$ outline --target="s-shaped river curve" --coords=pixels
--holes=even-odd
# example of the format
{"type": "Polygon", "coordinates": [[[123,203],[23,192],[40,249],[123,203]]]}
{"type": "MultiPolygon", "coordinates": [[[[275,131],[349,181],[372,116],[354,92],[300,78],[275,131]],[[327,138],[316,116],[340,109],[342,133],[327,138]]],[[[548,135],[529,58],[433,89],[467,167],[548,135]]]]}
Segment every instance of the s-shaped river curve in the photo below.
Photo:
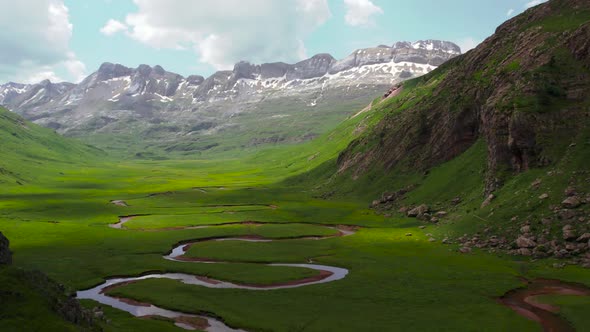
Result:
{"type": "MultiPolygon", "coordinates": [[[[242,289],[264,291],[302,287],[317,284],[327,283],[343,279],[350,272],[345,268],[314,264],[299,264],[274,263],[265,265],[306,268],[321,272],[316,276],[278,284],[266,285],[249,285],[229,282],[207,278],[202,276],[180,273],[160,273],[148,274],[136,277],[109,278],[103,283],[92,288],[77,292],[77,298],[94,300],[102,304],[125,311],[137,317],[161,316],[173,320],[177,326],[190,330],[199,329],[211,332],[222,332],[243,331],[245,330],[231,328],[221,321],[208,316],[191,314],[164,309],[151,304],[138,302],[133,300],[109,296],[105,293],[114,288],[138,281],[149,279],[168,279],[180,281],[185,284],[196,285],[211,288],[232,289],[242,289]]],[[[281,239],[271,239],[260,237],[235,236],[229,237],[197,240],[193,242],[178,244],[163,258],[168,260],[191,263],[231,263],[227,262],[188,258],[183,255],[193,244],[209,241],[229,241],[266,242],[281,241],[281,239]]],[[[302,240],[309,239],[318,240],[351,235],[356,232],[351,228],[346,226],[339,226],[317,225],[328,228],[335,229],[339,232],[332,236],[298,238],[302,240]]],[[[123,224],[135,216],[120,217],[120,222],[111,227],[121,229],[123,224]]],[[[195,226],[194,228],[216,227],[220,225],[195,226]]]]}

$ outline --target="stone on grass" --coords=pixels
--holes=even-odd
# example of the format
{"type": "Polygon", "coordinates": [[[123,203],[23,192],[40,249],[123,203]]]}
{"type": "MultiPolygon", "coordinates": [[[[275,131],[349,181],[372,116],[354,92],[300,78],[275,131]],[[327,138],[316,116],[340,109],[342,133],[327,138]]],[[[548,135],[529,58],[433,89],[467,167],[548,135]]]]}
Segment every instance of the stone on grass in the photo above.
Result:
{"type": "Polygon", "coordinates": [[[481,208],[484,208],[490,205],[491,203],[496,197],[494,194],[490,194],[484,201],[481,205],[481,208]]]}
{"type": "Polygon", "coordinates": [[[523,236],[520,236],[516,241],[516,246],[517,244],[518,248],[532,248],[536,246],[537,245],[536,242],[531,239],[528,238],[523,236]]]}
{"type": "Polygon", "coordinates": [[[578,197],[576,196],[571,196],[562,201],[562,206],[569,209],[574,209],[580,206],[582,203],[578,197]]]}
{"type": "Polygon", "coordinates": [[[423,204],[407,212],[407,216],[410,217],[418,217],[422,216],[426,213],[429,212],[429,207],[425,204],[423,204]]]}

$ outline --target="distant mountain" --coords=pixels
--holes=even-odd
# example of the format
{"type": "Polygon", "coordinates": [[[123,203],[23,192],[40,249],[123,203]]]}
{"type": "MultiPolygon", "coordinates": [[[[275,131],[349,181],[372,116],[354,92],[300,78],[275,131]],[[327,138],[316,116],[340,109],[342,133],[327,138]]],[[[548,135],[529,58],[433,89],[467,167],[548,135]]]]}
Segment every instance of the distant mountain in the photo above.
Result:
{"type": "Polygon", "coordinates": [[[382,46],[358,50],[342,60],[337,60],[328,54],[319,54],[295,64],[288,64],[279,62],[256,65],[245,62],[238,62],[232,71],[219,71],[207,78],[197,75],[185,77],[166,71],[160,66],[141,65],[137,68],[128,68],[118,64],[105,63],[95,72],[78,84],[62,83],[56,84],[46,81],[31,85],[8,83],[0,86],[0,104],[36,123],[69,135],[84,136],[96,133],[112,133],[128,127],[144,133],[154,127],[164,124],[176,126],[173,134],[190,134],[194,128],[207,128],[209,133],[227,128],[229,119],[237,114],[255,112],[262,107],[260,102],[280,101],[306,108],[331,104],[335,100],[361,100],[365,102],[397,82],[426,74],[449,59],[461,54],[460,48],[453,43],[433,40],[413,42],[399,42],[392,46],[382,46]]]}

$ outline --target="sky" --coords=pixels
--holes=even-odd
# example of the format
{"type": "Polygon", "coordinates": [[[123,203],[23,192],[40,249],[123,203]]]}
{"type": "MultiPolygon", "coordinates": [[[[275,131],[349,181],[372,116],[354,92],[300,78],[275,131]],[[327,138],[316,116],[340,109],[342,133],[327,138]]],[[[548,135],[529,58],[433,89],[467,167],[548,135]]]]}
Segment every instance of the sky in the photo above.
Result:
{"type": "Polygon", "coordinates": [[[356,49],[404,41],[437,39],[455,42],[465,51],[474,47],[493,33],[496,27],[508,19],[546,0],[273,0],[0,0],[0,44],[4,48],[0,54],[0,83],[9,82],[36,83],[42,80],[78,82],[96,70],[104,62],[119,63],[129,67],[136,67],[141,64],[160,65],[167,70],[186,76],[193,74],[207,76],[218,70],[231,69],[238,60],[259,63],[280,61],[294,63],[319,53],[329,53],[340,60],[356,49]]]}

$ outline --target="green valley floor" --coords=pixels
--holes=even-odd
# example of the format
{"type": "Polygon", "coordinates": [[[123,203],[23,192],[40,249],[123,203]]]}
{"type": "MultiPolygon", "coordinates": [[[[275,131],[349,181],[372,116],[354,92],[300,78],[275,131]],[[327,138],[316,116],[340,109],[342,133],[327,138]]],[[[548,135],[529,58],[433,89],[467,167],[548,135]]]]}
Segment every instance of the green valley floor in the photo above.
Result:
{"type": "MultiPolygon", "coordinates": [[[[107,290],[107,294],[186,313],[216,317],[228,326],[249,331],[541,331],[541,325],[520,315],[499,302],[499,298],[512,289],[526,286],[524,281],[546,278],[590,285],[590,270],[572,266],[553,268],[554,260],[536,261],[476,251],[469,254],[459,254],[457,246],[428,241],[427,233],[445,234],[445,226],[427,225],[415,219],[387,217],[368,209],[365,199],[345,198],[322,199],[314,197],[308,186],[285,185],[278,170],[231,163],[203,161],[105,163],[66,168],[53,184],[36,187],[18,186],[0,195],[0,228],[11,242],[15,267],[0,269],[0,292],[9,292],[13,269],[40,270],[63,285],[71,293],[93,287],[114,276],[138,276],[148,273],[179,272],[216,280],[258,286],[285,284],[318,277],[318,271],[290,266],[270,266],[266,263],[312,263],[348,269],[348,275],[337,281],[288,289],[218,289],[184,284],[176,280],[156,279],[143,280],[107,290]],[[189,259],[226,262],[219,264],[165,260],[163,256],[179,243],[223,237],[279,240],[270,242],[204,241],[195,243],[184,254],[189,259]],[[356,230],[351,236],[334,236],[339,232],[330,225],[356,230]],[[134,216],[115,228],[121,216],[134,216]]],[[[100,306],[105,316],[98,322],[105,331],[183,331],[170,320],[156,318],[138,318],[89,300],[83,300],[83,305],[92,308],[100,306]]],[[[0,331],[66,330],[66,322],[51,323],[48,314],[38,311],[32,302],[26,313],[0,309],[0,331]]],[[[538,300],[559,306],[559,315],[580,331],[588,326],[589,297],[546,295],[538,300]]],[[[18,299],[8,297],[15,302],[7,304],[25,306],[18,299]]]]}

